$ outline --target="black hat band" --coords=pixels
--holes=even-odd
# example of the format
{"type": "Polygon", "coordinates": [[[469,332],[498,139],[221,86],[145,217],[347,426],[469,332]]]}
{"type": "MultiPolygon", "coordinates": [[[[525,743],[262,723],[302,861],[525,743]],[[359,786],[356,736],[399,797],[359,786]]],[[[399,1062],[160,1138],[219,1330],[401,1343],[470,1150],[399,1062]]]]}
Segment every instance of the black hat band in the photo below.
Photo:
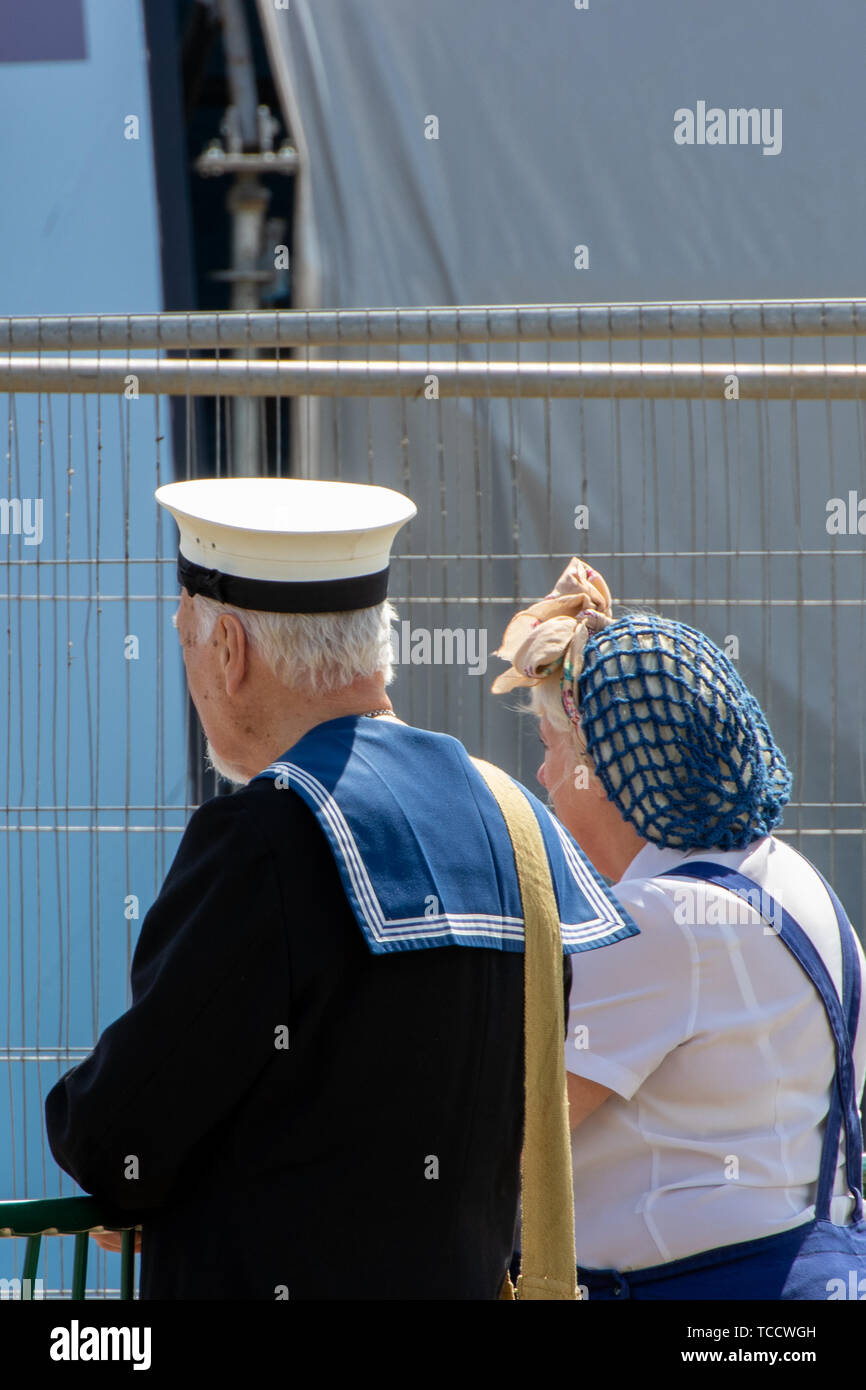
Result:
{"type": "Polygon", "coordinates": [[[206,568],[189,560],[178,551],[177,579],[190,595],[198,594],[240,608],[279,613],[307,614],[352,611],[379,605],[387,598],[389,567],[375,574],[328,580],[302,581],[274,581],[245,578],[206,568]]]}

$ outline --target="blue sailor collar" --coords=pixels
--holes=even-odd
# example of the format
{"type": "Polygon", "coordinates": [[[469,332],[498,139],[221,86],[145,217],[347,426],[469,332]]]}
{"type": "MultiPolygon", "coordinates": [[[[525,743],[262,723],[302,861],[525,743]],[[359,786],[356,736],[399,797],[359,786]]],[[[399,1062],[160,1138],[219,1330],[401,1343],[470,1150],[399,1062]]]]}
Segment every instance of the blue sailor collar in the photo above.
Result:
{"type": "MultiPolygon", "coordinates": [[[[426,731],[391,720],[349,716],[318,724],[284,755],[252,780],[271,780],[277,792],[291,791],[301,797],[316,817],[329,842],[349,902],[370,950],[375,953],[455,945],[523,952],[523,924],[518,883],[510,839],[496,801],[460,742],[447,735],[426,731]]],[[[568,954],[605,946],[639,931],[564,828],[534,796],[523,789],[539,822],[548,855],[562,926],[563,949],[568,954]]]]}

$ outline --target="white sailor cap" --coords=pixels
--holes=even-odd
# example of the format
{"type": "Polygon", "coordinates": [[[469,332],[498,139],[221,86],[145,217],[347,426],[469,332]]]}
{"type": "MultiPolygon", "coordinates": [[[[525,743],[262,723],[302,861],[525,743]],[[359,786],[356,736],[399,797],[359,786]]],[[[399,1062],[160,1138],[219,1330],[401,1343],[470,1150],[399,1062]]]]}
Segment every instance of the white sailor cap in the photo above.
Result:
{"type": "Polygon", "coordinates": [[[284,613],[317,613],[353,610],[377,605],[386,599],[391,546],[398,530],[416,514],[417,508],[406,496],[384,487],[346,482],[276,478],[189,479],[157,488],[155,499],[173,515],[179,526],[178,582],[192,595],[198,593],[237,607],[284,613]]]}

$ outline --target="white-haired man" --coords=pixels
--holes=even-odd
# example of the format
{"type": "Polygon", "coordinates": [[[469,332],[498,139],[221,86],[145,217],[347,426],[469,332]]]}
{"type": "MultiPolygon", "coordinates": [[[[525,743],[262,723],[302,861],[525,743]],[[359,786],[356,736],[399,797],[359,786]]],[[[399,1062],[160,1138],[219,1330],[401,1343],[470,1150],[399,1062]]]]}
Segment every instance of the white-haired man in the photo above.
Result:
{"type": "MultiPolygon", "coordinates": [[[[388,489],[294,480],[220,480],[171,484],[156,494],[180,525],[178,631],[191,692],[215,767],[239,789],[206,803],[193,815],[161,892],[144,921],[132,966],[132,1008],[105,1031],[91,1056],[60,1079],[46,1100],[48,1133],[55,1158],[86,1190],[142,1214],[142,1298],[183,1299],[496,1299],[508,1264],[518,1201],[523,1075],[523,940],[519,892],[508,834],[490,792],[459,742],[397,720],[388,696],[391,610],[386,598],[390,544],[415,506],[388,489]]],[[[532,799],[548,853],[568,953],[613,943],[636,930],[544,808],[532,799]]]]}

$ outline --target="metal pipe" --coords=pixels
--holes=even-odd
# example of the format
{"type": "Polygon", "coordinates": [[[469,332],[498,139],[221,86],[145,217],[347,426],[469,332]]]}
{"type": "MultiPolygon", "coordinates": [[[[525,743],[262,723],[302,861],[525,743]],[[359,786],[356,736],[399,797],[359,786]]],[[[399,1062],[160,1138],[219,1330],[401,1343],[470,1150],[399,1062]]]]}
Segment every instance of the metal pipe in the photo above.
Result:
{"type": "MultiPolygon", "coordinates": [[[[227,205],[231,216],[232,239],[231,303],[233,309],[241,314],[258,310],[260,303],[260,258],[263,241],[264,221],[270,195],[256,177],[241,176],[236,178],[228,196],[227,205]]],[[[231,448],[234,476],[257,476],[263,472],[259,402],[248,396],[241,396],[235,401],[232,412],[231,448]]]]}
{"type": "Polygon", "coordinates": [[[186,360],[75,358],[68,359],[0,356],[0,390],[18,392],[165,394],[175,396],[401,396],[432,400],[457,396],[480,397],[724,399],[734,377],[739,400],[863,399],[866,394],[866,364],[712,364],[494,363],[299,360],[269,361],[260,359],[186,360]]]}
{"type": "Polygon", "coordinates": [[[866,333],[866,299],[643,304],[613,304],[500,306],[314,311],[205,312],[90,316],[0,317],[0,347],[10,351],[53,351],[150,349],[285,348],[336,345],[577,341],[707,338],[774,338],[860,335],[866,333]]]}
{"type": "Polygon", "coordinates": [[[258,144],[257,115],[258,101],[255,72],[247,28],[241,0],[219,0],[219,7],[227,77],[233,105],[236,111],[243,148],[254,149],[258,144]]]}
{"type": "MultiPolygon", "coordinates": [[[[241,0],[219,0],[227,74],[232,100],[232,110],[227,113],[226,128],[229,154],[236,157],[255,151],[255,157],[235,175],[227,200],[227,207],[231,220],[232,262],[228,277],[231,281],[231,310],[242,313],[259,311],[264,221],[270,195],[258,176],[258,157],[266,151],[272,154],[272,127],[259,107],[255,69],[246,21],[241,0]]],[[[241,397],[234,403],[231,420],[231,448],[233,471],[236,476],[254,476],[263,472],[259,404],[249,397],[241,397]]]]}

